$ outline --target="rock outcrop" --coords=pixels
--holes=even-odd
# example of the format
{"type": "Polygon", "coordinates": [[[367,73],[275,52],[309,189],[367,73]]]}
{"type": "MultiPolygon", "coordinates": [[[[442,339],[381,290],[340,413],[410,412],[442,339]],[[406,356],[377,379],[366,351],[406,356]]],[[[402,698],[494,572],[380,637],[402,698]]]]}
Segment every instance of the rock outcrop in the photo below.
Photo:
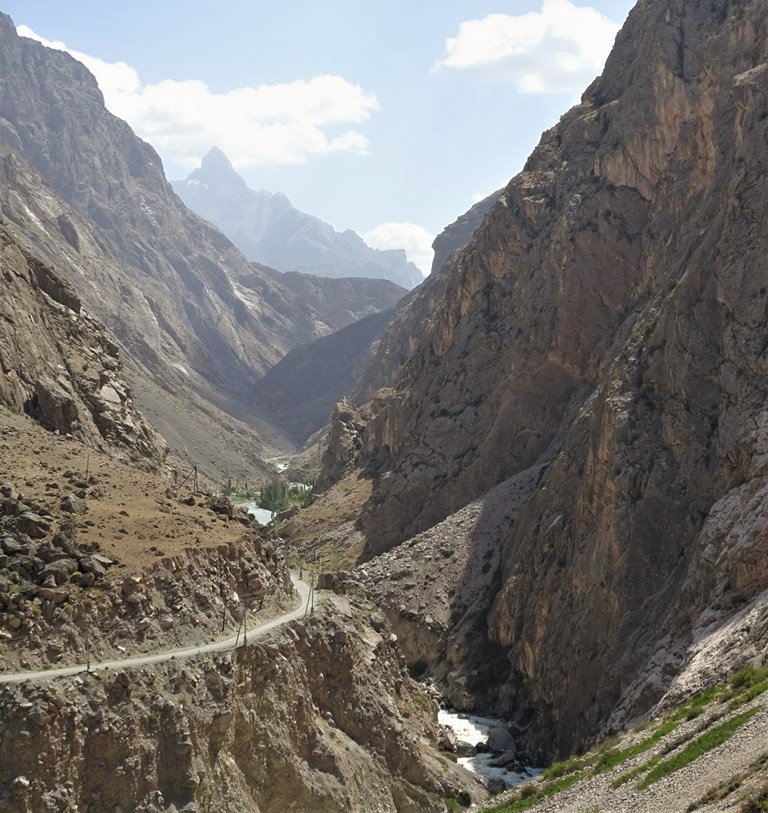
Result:
{"type": "Polygon", "coordinates": [[[86,676],[65,681],[0,690],[4,757],[0,771],[2,811],[80,809],[86,811],[122,809],[165,811],[272,811],[296,809],[324,813],[367,810],[376,813],[444,813],[445,798],[482,799],[486,794],[470,775],[437,755],[428,741],[437,739],[436,705],[408,676],[386,625],[369,626],[374,609],[358,599],[330,598],[324,611],[292,625],[286,633],[207,660],[191,659],[165,666],[86,676]]]}
{"type": "Polygon", "coordinates": [[[131,390],[125,380],[117,346],[104,328],[84,312],[79,298],[67,281],[19,245],[5,223],[0,221],[0,269],[4,293],[0,301],[0,404],[20,413],[26,412],[38,418],[49,429],[63,435],[71,435],[96,448],[106,450],[151,467],[161,466],[166,452],[165,444],[136,408],[131,390]]]}
{"type": "Polygon", "coordinates": [[[431,270],[433,275],[439,271],[453,253],[463,248],[469,242],[487,214],[505,190],[498,190],[475,204],[466,212],[446,227],[435,239],[432,245],[434,252],[434,256],[431,270]]]}
{"type": "MultiPolygon", "coordinates": [[[[764,545],[766,354],[764,330],[768,297],[765,175],[768,108],[768,10],[763,2],[717,0],[704,4],[640,1],[620,34],[603,74],[537,147],[522,173],[512,180],[472,238],[400,311],[387,344],[403,353],[391,394],[383,397],[361,434],[359,464],[372,478],[373,495],[360,516],[369,558],[430,527],[497,484],[549,460],[548,473],[503,540],[500,586],[488,618],[488,652],[499,653],[482,691],[529,726],[529,741],[552,753],[570,752],[604,726],[642,713],[658,700],[702,645],[740,611],[758,619],[768,576],[761,562],[764,545]]],[[[731,638],[731,665],[753,656],[766,631],[763,621],[747,641],[731,638]]]]}

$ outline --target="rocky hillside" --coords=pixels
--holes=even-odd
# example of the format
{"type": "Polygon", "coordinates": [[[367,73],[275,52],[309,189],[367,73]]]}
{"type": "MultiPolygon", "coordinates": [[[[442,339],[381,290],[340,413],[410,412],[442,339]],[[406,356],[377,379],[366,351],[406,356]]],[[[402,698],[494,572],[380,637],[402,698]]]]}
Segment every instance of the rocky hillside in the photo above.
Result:
{"type": "Polygon", "coordinates": [[[398,315],[389,341],[405,355],[392,389],[367,408],[372,417],[357,431],[358,465],[373,489],[358,521],[369,558],[438,523],[500,482],[546,466],[546,473],[502,539],[497,581],[492,582],[485,633],[485,676],[475,690],[527,727],[527,740],[550,753],[569,752],[604,727],[643,713],[669,689],[676,675],[702,682],[757,655],[765,633],[765,533],[766,319],[767,296],[764,163],[768,162],[768,8],[757,0],[714,0],[705,4],[640,0],[619,36],[604,73],[540,143],[521,174],[511,181],[468,244],[413,296],[398,315]],[[732,619],[751,608],[759,620],[747,635],[732,619]]]}
{"type": "Polygon", "coordinates": [[[445,799],[482,799],[486,794],[470,775],[436,754],[429,742],[438,736],[433,702],[406,674],[383,618],[358,599],[330,597],[317,615],[294,623],[287,632],[205,661],[194,659],[167,665],[0,690],[0,709],[7,734],[17,745],[7,750],[0,772],[5,792],[0,799],[1,811],[112,810],[117,808],[169,812],[178,810],[263,812],[294,809],[324,813],[365,810],[374,813],[445,813],[445,799]]]}
{"type": "Polygon", "coordinates": [[[331,332],[394,301],[402,291],[385,281],[361,281],[359,292],[352,281],[328,280],[322,291],[293,292],[273,270],[249,263],[228,239],[184,206],[164,178],[161,161],[154,150],[105,109],[96,81],[86,69],[68,55],[17,35],[11,19],[0,16],[0,186],[3,192],[2,212],[19,239],[69,280],[89,311],[105,323],[123,350],[127,373],[141,406],[172,445],[220,477],[267,473],[263,461],[274,447],[291,448],[291,443],[266,417],[242,409],[241,397],[255,381],[290,349],[331,332]],[[380,293],[368,283],[380,286],[383,302],[372,305],[380,293]]]}
{"type": "Polygon", "coordinates": [[[422,274],[401,250],[379,250],[371,248],[353,231],[337,232],[333,227],[317,218],[297,210],[284,194],[250,189],[221,150],[215,147],[202,159],[202,164],[184,180],[172,182],[175,191],[192,210],[218,226],[250,260],[286,271],[297,271],[325,277],[362,277],[388,280],[408,290],[422,282],[422,274]]]}
{"type": "Polygon", "coordinates": [[[18,413],[25,412],[37,418],[50,430],[62,436],[72,436],[94,448],[111,453],[156,469],[162,464],[166,451],[165,444],[136,409],[131,390],[126,382],[116,346],[103,327],[84,312],[79,298],[69,283],[18,244],[5,223],[0,221],[0,272],[3,282],[3,296],[0,300],[0,404],[18,413]]]}
{"type": "Polygon", "coordinates": [[[193,492],[192,483],[145,473],[72,435],[53,434],[28,417],[0,407],[0,445],[4,481],[0,486],[0,684],[5,673],[159,653],[181,646],[195,647],[233,633],[249,610],[249,646],[232,651],[129,669],[115,668],[0,687],[0,736],[3,740],[0,811],[131,810],[267,811],[291,808],[322,811],[446,811],[445,799],[482,800],[487,794],[475,780],[437,752],[436,703],[410,678],[385,618],[355,590],[349,595],[317,595],[314,612],[281,633],[253,641],[253,626],[296,603],[287,569],[278,548],[227,500],[193,492]]]}
{"type": "Polygon", "coordinates": [[[393,311],[387,310],[364,318],[333,334],[291,351],[255,384],[252,396],[257,411],[266,415],[300,447],[311,435],[328,424],[335,405],[345,394],[353,390],[361,373],[369,359],[374,344],[392,319],[393,311]]]}
{"type": "Polygon", "coordinates": [[[406,294],[405,289],[389,281],[367,278],[329,278],[300,272],[288,272],[278,274],[279,281],[306,302],[337,331],[355,322],[381,312],[391,310],[406,294]]]}

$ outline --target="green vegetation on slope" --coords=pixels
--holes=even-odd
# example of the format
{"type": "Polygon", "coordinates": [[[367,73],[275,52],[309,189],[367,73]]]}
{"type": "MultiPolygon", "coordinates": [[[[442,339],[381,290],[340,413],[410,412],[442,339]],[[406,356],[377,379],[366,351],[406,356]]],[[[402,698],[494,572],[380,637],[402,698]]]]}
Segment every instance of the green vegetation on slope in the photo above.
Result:
{"type": "Polygon", "coordinates": [[[710,729],[692,741],[681,751],[670,758],[657,764],[638,785],[638,789],[645,789],[655,782],[668,775],[681,769],[703,754],[727,741],[737,729],[757,713],[761,708],[753,708],[747,711],[735,716],[715,727],[710,729]]]}
{"type": "MultiPolygon", "coordinates": [[[[722,708],[708,715],[701,724],[668,742],[659,754],[617,778],[611,785],[615,788],[646,773],[646,777],[636,786],[642,790],[661,778],[682,768],[703,754],[726,741],[742,725],[763,708],[754,708],[736,715],[713,727],[714,723],[768,690],[768,667],[746,667],[731,678],[727,684],[718,684],[709,688],[667,715],[646,738],[625,748],[614,747],[615,740],[605,741],[597,748],[587,753],[554,763],[545,771],[540,782],[522,785],[516,798],[488,809],[488,813],[515,813],[529,809],[545,799],[569,788],[585,778],[606,772],[654,747],[683,723],[694,719],[717,702],[722,708]],[[686,747],[669,759],[663,758],[681,747],[687,743],[686,747]]],[[[768,808],[745,808],[746,813],[763,810],[768,808]]],[[[759,797],[753,804],[763,804],[759,797]]]]}
{"type": "MultiPolygon", "coordinates": [[[[698,801],[691,804],[687,809],[687,813],[692,813],[699,808],[712,803],[722,801],[744,785],[747,780],[758,773],[764,771],[768,768],[768,752],[765,752],[743,772],[727,779],[707,791],[698,801]]],[[[763,801],[768,802],[768,786],[758,792],[755,798],[749,801],[754,804],[761,802],[761,794],[765,794],[763,801]]],[[[741,813],[752,813],[766,808],[744,806],[741,813]]]]}

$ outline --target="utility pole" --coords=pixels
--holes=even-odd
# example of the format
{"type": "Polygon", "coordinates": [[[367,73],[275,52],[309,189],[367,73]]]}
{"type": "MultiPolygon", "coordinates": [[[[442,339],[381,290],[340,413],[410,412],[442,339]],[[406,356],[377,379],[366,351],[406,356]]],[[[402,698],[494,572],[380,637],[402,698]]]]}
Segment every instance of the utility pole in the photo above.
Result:
{"type": "Polygon", "coordinates": [[[221,633],[225,631],[226,624],[227,602],[227,588],[224,579],[223,568],[220,563],[219,574],[220,572],[220,587],[223,604],[222,626],[221,633]]]}
{"type": "Polygon", "coordinates": [[[315,581],[314,576],[315,576],[314,571],[309,571],[309,594],[307,600],[307,605],[305,611],[304,618],[308,615],[313,615],[314,611],[314,585],[315,581]]]}

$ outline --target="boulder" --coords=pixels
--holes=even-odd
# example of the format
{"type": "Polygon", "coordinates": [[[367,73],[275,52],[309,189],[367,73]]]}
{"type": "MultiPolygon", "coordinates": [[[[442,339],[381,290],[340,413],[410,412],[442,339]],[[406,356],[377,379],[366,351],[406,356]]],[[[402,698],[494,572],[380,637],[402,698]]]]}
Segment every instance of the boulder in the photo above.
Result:
{"type": "Polygon", "coordinates": [[[21,544],[17,540],[10,536],[4,536],[0,543],[6,554],[11,555],[16,555],[21,553],[23,548],[21,544]]]}
{"type": "Polygon", "coordinates": [[[87,588],[94,585],[96,578],[93,572],[74,572],[70,578],[70,581],[81,588],[87,588]]]}
{"type": "Polygon", "coordinates": [[[60,508],[64,513],[79,514],[85,510],[85,505],[84,501],[73,493],[69,493],[63,497],[60,508]]]}
{"type": "Polygon", "coordinates": [[[46,425],[52,430],[57,431],[61,434],[70,434],[81,426],[80,415],[74,394],[66,390],[60,385],[48,378],[40,378],[35,383],[35,394],[41,417],[46,425]]]}
{"type": "Polygon", "coordinates": [[[39,594],[40,598],[59,604],[63,603],[67,600],[68,596],[67,592],[60,588],[40,587],[39,594]]]}
{"type": "Polygon", "coordinates": [[[23,533],[34,539],[44,538],[50,532],[51,520],[31,511],[26,511],[17,518],[16,523],[18,530],[23,533]]]}
{"type": "Polygon", "coordinates": [[[78,563],[73,559],[69,558],[65,558],[47,564],[43,569],[41,575],[42,581],[53,575],[58,587],[69,580],[70,576],[78,570],[78,563]]]}
{"type": "Polygon", "coordinates": [[[511,733],[504,727],[498,726],[494,726],[489,729],[489,733],[487,743],[488,750],[495,752],[511,752],[515,753],[517,749],[515,741],[511,733]]]}
{"type": "Polygon", "coordinates": [[[449,727],[441,727],[438,739],[438,745],[441,750],[453,752],[457,751],[457,741],[455,733],[449,727]]]}
{"type": "Polygon", "coordinates": [[[86,555],[79,558],[79,569],[85,574],[90,574],[97,578],[102,577],[106,572],[106,567],[95,557],[90,555],[86,555]]]}
{"type": "Polygon", "coordinates": [[[4,497],[13,500],[19,500],[19,493],[13,485],[9,483],[5,483],[0,486],[0,493],[4,497]]]}

